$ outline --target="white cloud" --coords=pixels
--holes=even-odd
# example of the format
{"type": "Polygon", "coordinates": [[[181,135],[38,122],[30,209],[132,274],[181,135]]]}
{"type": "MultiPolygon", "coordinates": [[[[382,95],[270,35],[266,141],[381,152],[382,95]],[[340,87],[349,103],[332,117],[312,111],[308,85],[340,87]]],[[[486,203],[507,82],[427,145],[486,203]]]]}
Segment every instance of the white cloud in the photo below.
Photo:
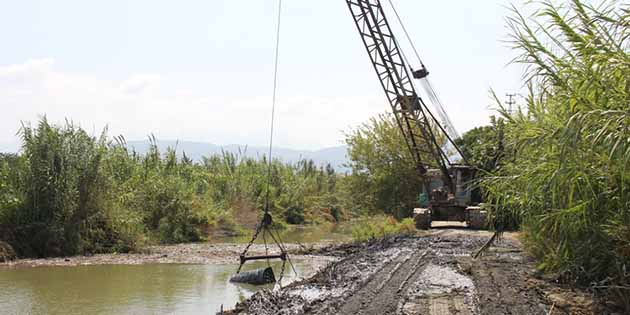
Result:
{"type": "Polygon", "coordinates": [[[136,94],[141,93],[148,90],[152,88],[156,88],[159,84],[162,77],[158,75],[146,74],[142,74],[140,75],[135,75],[126,80],[121,83],[120,87],[123,92],[127,94],[136,94]]]}
{"type": "MultiPolygon", "coordinates": [[[[54,64],[54,59],[48,58],[43,59],[37,59],[29,60],[21,64],[15,64],[7,66],[0,66],[0,88],[10,88],[8,87],[17,88],[27,85],[34,88],[39,83],[43,82],[48,74],[49,74],[54,64]]],[[[26,92],[23,90],[19,90],[18,88],[17,92],[26,92]]]]}
{"type": "Polygon", "coordinates": [[[5,66],[0,66],[0,78],[6,78],[13,79],[26,76],[24,75],[42,74],[47,72],[51,69],[54,64],[54,59],[50,58],[44,58],[40,59],[32,59],[25,62],[21,64],[16,64],[5,66]]]}
{"type": "MultiPolygon", "coordinates": [[[[53,59],[37,59],[18,64],[0,67],[0,142],[13,143],[17,141],[16,133],[20,126],[20,121],[35,121],[45,114],[50,121],[59,122],[70,119],[90,132],[99,133],[102,128],[109,126],[109,135],[123,134],[129,140],[146,138],[150,134],[155,134],[158,138],[203,141],[225,144],[234,143],[256,145],[263,145],[268,142],[271,99],[269,93],[259,92],[238,93],[241,87],[221,80],[222,76],[213,74],[207,78],[218,77],[214,82],[203,82],[208,90],[200,90],[196,81],[188,85],[181,79],[162,74],[133,74],[122,80],[106,79],[97,76],[59,71],[53,59]]],[[[276,122],[276,145],[300,148],[315,148],[339,144],[342,139],[341,131],[358,124],[376,113],[386,111],[387,107],[378,90],[375,95],[341,96],[279,95],[276,122]]]]}
{"type": "MultiPolygon", "coordinates": [[[[20,121],[36,121],[44,114],[52,122],[63,122],[66,118],[97,134],[107,125],[110,135],[123,135],[129,140],[145,139],[149,134],[155,134],[158,139],[175,139],[230,144],[264,145],[268,142],[271,105],[270,87],[265,87],[265,73],[237,74],[232,72],[171,74],[159,73],[148,74],[144,73],[130,74],[123,78],[114,79],[95,74],[74,73],[59,70],[53,58],[46,58],[0,67],[0,143],[16,144],[20,121]]],[[[374,77],[341,72],[332,77],[307,77],[303,80],[281,80],[277,107],[275,143],[279,146],[309,149],[338,145],[343,139],[343,132],[375,115],[390,109],[374,77]],[[353,79],[353,84],[347,87],[338,82],[353,79]]],[[[478,84],[462,84],[458,92],[443,95],[446,109],[458,130],[462,132],[487,121],[490,110],[471,105],[470,99],[482,100],[471,103],[481,103],[487,99],[487,90],[478,84]]],[[[294,78],[296,73],[287,73],[286,78],[294,78]]]]}

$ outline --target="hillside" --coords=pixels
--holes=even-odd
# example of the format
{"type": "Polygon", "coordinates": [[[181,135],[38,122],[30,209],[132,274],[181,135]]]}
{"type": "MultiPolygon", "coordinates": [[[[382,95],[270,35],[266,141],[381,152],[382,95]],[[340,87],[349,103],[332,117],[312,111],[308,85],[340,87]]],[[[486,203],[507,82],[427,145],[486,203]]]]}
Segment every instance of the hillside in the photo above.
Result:
{"type": "MultiPolygon", "coordinates": [[[[181,141],[166,140],[162,141],[158,141],[158,148],[162,151],[169,147],[176,148],[177,153],[180,155],[185,152],[187,156],[196,161],[200,161],[202,157],[216,154],[220,154],[224,151],[236,153],[240,153],[248,157],[259,158],[268,155],[268,148],[257,146],[247,146],[235,144],[225,145],[218,145],[210,143],[201,142],[181,141]]],[[[348,148],[344,145],[311,151],[307,150],[299,150],[275,147],[272,152],[274,157],[286,162],[294,162],[303,159],[312,159],[316,164],[321,165],[329,163],[339,172],[345,172],[349,169],[343,166],[347,161],[346,152],[348,148]]],[[[149,141],[129,141],[128,145],[140,153],[145,153],[149,147],[149,141]]]]}

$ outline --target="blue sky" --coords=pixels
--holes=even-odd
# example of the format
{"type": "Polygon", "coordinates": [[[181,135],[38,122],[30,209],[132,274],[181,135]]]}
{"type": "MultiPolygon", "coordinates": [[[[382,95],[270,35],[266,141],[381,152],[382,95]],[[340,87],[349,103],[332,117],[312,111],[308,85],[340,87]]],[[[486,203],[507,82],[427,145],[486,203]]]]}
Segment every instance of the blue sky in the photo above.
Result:
{"type": "MultiPolygon", "coordinates": [[[[276,0],[134,1],[69,1],[0,0],[0,109],[0,146],[15,147],[20,121],[35,121],[44,114],[52,121],[59,122],[69,118],[95,134],[107,125],[110,135],[123,135],[128,139],[144,139],[151,133],[162,139],[175,139],[230,144],[264,145],[267,141],[271,100],[276,0]]],[[[284,0],[280,57],[276,144],[280,146],[302,149],[313,149],[340,144],[346,131],[374,115],[389,110],[344,0],[284,0]]],[[[394,0],[396,5],[431,75],[431,80],[459,132],[487,123],[491,104],[488,92],[491,87],[500,95],[521,90],[521,68],[506,65],[514,54],[503,41],[508,37],[505,23],[508,1],[436,1],[394,0]]],[[[389,22],[397,25],[392,15],[389,22]]],[[[397,32],[402,42],[402,32],[397,32]]]]}

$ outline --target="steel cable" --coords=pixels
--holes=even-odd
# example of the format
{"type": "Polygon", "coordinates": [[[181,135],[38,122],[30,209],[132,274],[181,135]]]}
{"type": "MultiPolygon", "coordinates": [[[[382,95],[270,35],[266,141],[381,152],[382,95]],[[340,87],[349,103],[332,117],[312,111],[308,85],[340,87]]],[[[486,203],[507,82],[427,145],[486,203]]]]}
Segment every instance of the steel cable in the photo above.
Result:
{"type": "Polygon", "coordinates": [[[269,211],[270,189],[271,182],[272,164],[272,153],[274,133],[275,111],[276,104],[277,100],[277,86],[278,76],[279,54],[281,27],[282,0],[279,0],[278,5],[277,25],[276,34],[276,42],[274,64],[273,89],[272,98],[271,124],[270,129],[270,138],[269,145],[268,162],[267,183],[266,187],[265,208],[264,210],[267,214],[269,211]]]}
{"type": "MultiPolygon", "coordinates": [[[[268,160],[267,167],[268,167],[265,200],[265,205],[263,219],[257,227],[255,232],[251,240],[247,245],[241,255],[241,263],[239,266],[237,273],[239,273],[244,263],[243,259],[252,245],[259,235],[262,229],[263,235],[263,241],[265,249],[265,256],[268,256],[268,246],[266,238],[268,232],[280,249],[282,253],[286,255],[286,252],[283,246],[276,241],[269,229],[271,223],[269,211],[272,168],[272,154],[274,133],[275,113],[275,109],[277,101],[278,72],[279,58],[280,39],[282,4],[282,0],[278,0],[278,6],[277,23],[275,43],[274,67],[272,101],[271,116],[268,160]],[[270,221],[266,221],[268,217],[270,221]]],[[[281,274],[281,279],[284,272],[284,262],[281,274]]],[[[267,258],[267,265],[270,266],[269,258],[267,258]]]]}
{"type": "MultiPolygon", "coordinates": [[[[453,140],[458,139],[460,136],[453,124],[450,118],[444,109],[444,108],[428,77],[423,79],[423,88],[428,95],[442,121],[449,137],[453,140]]],[[[389,3],[405,35],[407,40],[411,46],[415,55],[422,67],[426,69],[417,49],[414,44],[407,29],[400,16],[392,0],[388,0],[389,3]]],[[[465,159],[457,146],[454,146],[462,159],[465,159]]],[[[403,57],[406,58],[403,52],[403,57]]]]}

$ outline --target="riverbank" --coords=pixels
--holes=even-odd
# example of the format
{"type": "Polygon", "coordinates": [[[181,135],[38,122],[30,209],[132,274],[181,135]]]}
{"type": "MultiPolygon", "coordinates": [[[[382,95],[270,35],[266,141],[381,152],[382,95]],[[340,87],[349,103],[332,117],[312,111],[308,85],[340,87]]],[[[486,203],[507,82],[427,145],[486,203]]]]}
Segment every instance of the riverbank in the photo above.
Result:
{"type": "MultiPolygon", "coordinates": [[[[152,264],[231,264],[238,263],[238,258],[245,248],[246,244],[224,243],[190,243],[185,244],[149,246],[138,253],[127,253],[99,254],[88,256],[79,256],[36,259],[21,259],[0,263],[0,268],[24,268],[44,266],[70,266],[93,265],[129,265],[152,264]]],[[[305,255],[309,251],[321,249],[331,244],[330,242],[319,242],[306,245],[298,244],[285,244],[291,258],[298,260],[304,259],[317,260],[323,264],[337,259],[333,257],[324,255],[305,255]]],[[[253,244],[248,251],[248,255],[261,255],[265,253],[265,246],[261,244],[253,244]]],[[[270,251],[277,250],[273,246],[269,246],[270,251]]]]}
{"type": "MultiPolygon", "coordinates": [[[[254,287],[229,284],[227,280],[238,264],[238,257],[247,244],[233,243],[201,243],[146,247],[142,253],[124,254],[110,254],[42,259],[23,259],[0,264],[0,270],[25,269],[35,271],[57,266],[75,266],[79,268],[62,268],[55,272],[84,272],[83,268],[96,268],[100,265],[112,265],[105,268],[149,268],[148,272],[158,273],[164,278],[164,267],[183,265],[197,266],[210,269],[197,270],[198,275],[192,278],[201,278],[215,286],[234,291],[230,296],[210,298],[210,307],[201,301],[195,301],[213,310],[222,305],[233,306],[241,298],[252,296],[236,305],[231,314],[430,314],[437,315],[460,314],[608,314],[614,313],[587,291],[563,286],[554,277],[542,276],[535,268],[535,262],[522,251],[522,246],[517,233],[506,233],[480,258],[474,259],[470,256],[490,238],[492,232],[463,229],[444,228],[418,232],[414,237],[396,237],[361,243],[346,243],[320,242],[307,245],[285,244],[293,260],[304,265],[298,267],[300,275],[286,281],[284,289],[272,291],[254,287]]],[[[266,253],[263,244],[253,244],[248,254],[257,255],[266,253]]],[[[183,269],[174,278],[181,281],[192,279],[188,269],[183,269]]],[[[190,285],[183,283],[180,287],[190,289],[190,285]]],[[[196,283],[193,287],[211,285],[196,283]]]]}

